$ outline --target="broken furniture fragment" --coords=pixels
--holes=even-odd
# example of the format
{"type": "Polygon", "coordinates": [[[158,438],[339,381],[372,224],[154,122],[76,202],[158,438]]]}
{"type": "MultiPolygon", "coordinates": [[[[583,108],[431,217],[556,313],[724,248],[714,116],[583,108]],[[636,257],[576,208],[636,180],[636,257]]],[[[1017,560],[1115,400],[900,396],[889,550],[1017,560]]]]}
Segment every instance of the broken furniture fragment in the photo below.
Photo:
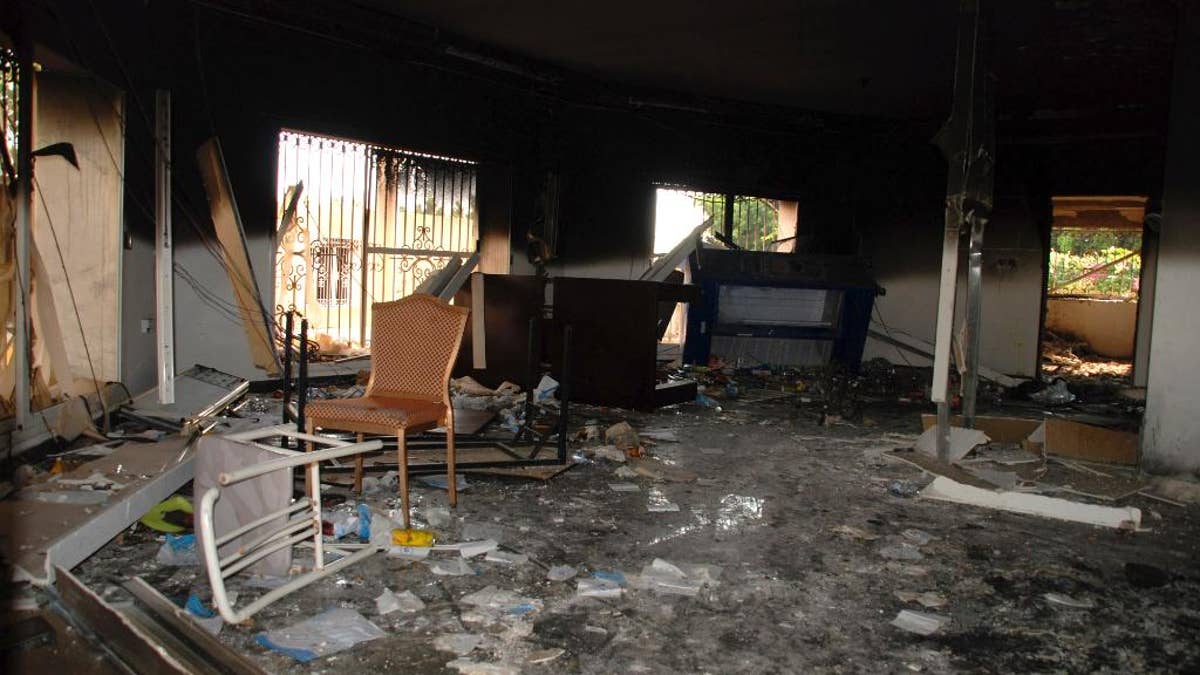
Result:
{"type": "Polygon", "coordinates": [[[1061,418],[1048,416],[1045,421],[1045,452],[1049,454],[1083,460],[1133,465],[1138,464],[1139,452],[1138,435],[1133,432],[1105,428],[1061,418]]]}
{"type": "Polygon", "coordinates": [[[586,403],[644,410],[695,399],[694,381],[665,387],[657,381],[657,347],[660,303],[694,302],[699,299],[699,289],[692,285],[625,280],[560,277],[548,279],[526,276],[481,274],[455,297],[456,305],[471,306],[476,314],[457,362],[455,375],[469,375],[489,386],[506,380],[527,383],[529,368],[527,356],[532,348],[557,374],[562,372],[565,350],[548,336],[568,325],[573,328],[572,356],[573,372],[569,383],[558,377],[561,385],[570,387],[572,399],[586,403]],[[478,306],[473,297],[483,292],[482,326],[487,338],[483,354],[477,353],[472,343],[479,326],[478,306]],[[545,319],[543,311],[549,297],[552,317],[545,319]],[[531,339],[531,318],[537,322],[531,339]]]}
{"type": "Polygon", "coordinates": [[[211,428],[214,423],[211,418],[218,414],[248,391],[249,383],[246,379],[198,364],[187,370],[177,374],[174,380],[175,402],[167,405],[158,403],[158,387],[151,389],[139,395],[119,410],[122,414],[150,427],[176,432],[181,431],[192,422],[202,429],[211,428]]]}
{"type": "Polygon", "coordinates": [[[683,357],[684,363],[707,364],[711,355],[718,355],[731,364],[741,358],[787,366],[814,366],[837,362],[856,373],[861,361],[874,300],[879,290],[862,259],[848,256],[700,249],[692,256],[692,282],[702,290],[702,300],[689,304],[683,357]]]}
{"type": "MultiPolygon", "coordinates": [[[[212,434],[201,438],[198,443],[193,493],[197,503],[192,506],[193,514],[199,510],[199,502],[210,489],[220,489],[220,499],[214,504],[212,518],[215,531],[226,533],[244,529],[248,524],[253,528],[242,535],[226,539],[217,549],[222,558],[254,546],[255,539],[260,533],[253,524],[263,528],[278,528],[288,523],[287,508],[292,501],[293,477],[290,470],[267,473],[227,486],[221,486],[220,477],[234,471],[259,465],[279,457],[277,449],[267,450],[241,440],[241,436],[212,434]]],[[[286,577],[292,562],[291,547],[283,547],[258,560],[248,569],[248,573],[274,577],[286,577]]],[[[202,541],[204,533],[197,528],[197,533],[202,541]]]]}
{"type": "Polygon", "coordinates": [[[275,459],[219,474],[216,486],[208,488],[200,498],[198,532],[205,568],[212,588],[213,602],[224,619],[230,623],[240,623],[270,604],[334,572],[373,555],[378,549],[370,545],[351,552],[329,544],[328,549],[344,552],[344,556],[331,563],[325,563],[320,488],[320,462],[377,450],[383,445],[378,441],[349,444],[335,439],[296,432],[288,424],[226,435],[227,439],[278,455],[275,459]],[[306,466],[308,496],[228,532],[217,533],[215,526],[215,507],[224,490],[239,483],[276,472],[289,474],[297,466],[306,466]],[[240,609],[234,609],[226,588],[226,579],[285,547],[289,547],[311,538],[314,552],[314,568],[269,591],[240,609]],[[273,442],[279,437],[326,447],[306,453],[266,444],[268,438],[273,442]],[[219,550],[227,544],[242,537],[249,539],[232,552],[222,556],[219,550]],[[275,525],[281,518],[285,520],[282,526],[275,525]]]}
{"type": "Polygon", "coordinates": [[[193,478],[194,456],[194,438],[175,436],[156,443],[128,443],[61,476],[66,479],[85,479],[97,472],[110,479],[119,475],[124,487],[119,491],[97,493],[107,497],[100,506],[84,508],[68,503],[28,502],[19,495],[0,501],[0,543],[5,559],[12,562],[14,578],[42,586],[53,583],[55,568],[71,569],[89,557],[157,504],[173,494],[193,478]]]}
{"type": "Polygon", "coordinates": [[[939,476],[919,494],[922,498],[946,501],[1056,519],[1114,528],[1137,530],[1141,521],[1141,511],[1134,507],[1112,507],[1089,505],[1057,498],[1017,492],[997,492],[960,483],[944,476],[939,476]]]}
{"type": "MultiPolygon", "coordinates": [[[[455,424],[449,389],[450,374],[459,351],[467,322],[468,310],[425,295],[413,295],[397,301],[373,304],[373,344],[372,375],[363,397],[319,400],[308,404],[306,422],[309,433],[320,428],[357,432],[361,440],[363,433],[395,435],[398,445],[398,475],[404,528],[410,528],[407,435],[441,426],[446,429],[446,465],[449,504],[454,507],[457,501],[455,474],[455,424]]],[[[361,456],[355,459],[355,491],[361,493],[363,465],[361,456]]]]}

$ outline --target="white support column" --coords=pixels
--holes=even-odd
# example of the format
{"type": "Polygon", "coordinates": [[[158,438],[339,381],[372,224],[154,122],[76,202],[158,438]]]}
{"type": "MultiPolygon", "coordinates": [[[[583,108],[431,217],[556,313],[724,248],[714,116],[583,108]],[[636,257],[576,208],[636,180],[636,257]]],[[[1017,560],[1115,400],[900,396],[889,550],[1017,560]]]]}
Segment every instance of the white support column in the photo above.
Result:
{"type": "Polygon", "coordinates": [[[175,403],[174,385],[175,365],[173,331],[173,269],[171,209],[171,101],[170,92],[166,90],[156,90],[156,111],[155,215],[156,221],[155,246],[157,374],[158,384],[158,403],[165,405],[175,403]]]}
{"type": "Polygon", "coordinates": [[[1159,239],[1145,411],[1141,435],[1142,468],[1155,472],[1200,472],[1200,376],[1200,339],[1200,314],[1197,310],[1200,285],[1200,153],[1200,81],[1195,74],[1200,71],[1200,0],[1180,1],[1180,18],[1176,36],[1163,188],[1163,208],[1159,239]]]}

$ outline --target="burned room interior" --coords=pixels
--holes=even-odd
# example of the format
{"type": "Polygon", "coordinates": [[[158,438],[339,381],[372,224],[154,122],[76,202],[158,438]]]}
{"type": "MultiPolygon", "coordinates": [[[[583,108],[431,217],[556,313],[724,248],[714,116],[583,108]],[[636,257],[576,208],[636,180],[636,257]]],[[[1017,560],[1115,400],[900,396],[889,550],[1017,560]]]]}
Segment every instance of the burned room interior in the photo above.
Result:
{"type": "Polygon", "coordinates": [[[0,556],[4,570],[0,640],[6,672],[196,673],[901,672],[1197,672],[1200,668],[1200,310],[1200,53],[1198,0],[936,0],[932,2],[560,3],[400,0],[14,0],[0,5],[0,312],[0,556]]]}

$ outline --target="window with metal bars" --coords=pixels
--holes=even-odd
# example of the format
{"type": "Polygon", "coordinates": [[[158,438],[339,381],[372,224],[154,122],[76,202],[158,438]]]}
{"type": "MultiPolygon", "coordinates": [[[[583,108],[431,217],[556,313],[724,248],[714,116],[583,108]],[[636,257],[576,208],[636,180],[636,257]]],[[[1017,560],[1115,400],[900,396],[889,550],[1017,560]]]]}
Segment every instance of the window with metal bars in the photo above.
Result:
{"type": "Polygon", "coordinates": [[[752,251],[790,251],[795,236],[797,211],[795,202],[765,197],[730,193],[697,191],[675,186],[660,186],[656,190],[655,256],[669,252],[685,236],[703,222],[712,221],[704,236],[706,241],[752,251]]]}
{"type": "Polygon", "coordinates": [[[358,347],[370,346],[371,303],[398,299],[412,293],[421,282],[444,267],[452,257],[469,255],[477,250],[476,164],[470,161],[285,130],[280,136],[278,162],[278,203],[281,218],[293,192],[301,192],[292,218],[278,231],[276,261],[276,313],[295,309],[309,319],[310,330],[325,344],[358,347]]]}

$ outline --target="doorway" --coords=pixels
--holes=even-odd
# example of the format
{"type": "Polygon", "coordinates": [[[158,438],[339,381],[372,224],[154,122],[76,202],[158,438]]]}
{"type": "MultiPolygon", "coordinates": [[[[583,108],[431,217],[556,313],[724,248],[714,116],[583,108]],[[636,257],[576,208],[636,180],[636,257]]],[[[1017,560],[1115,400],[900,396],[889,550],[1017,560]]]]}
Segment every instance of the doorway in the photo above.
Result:
{"type": "Polygon", "coordinates": [[[1136,196],[1063,196],[1052,198],[1053,218],[1048,256],[1045,314],[1043,323],[1041,365],[1043,378],[1127,385],[1131,382],[1141,277],[1143,222],[1147,198],[1136,196]]]}

